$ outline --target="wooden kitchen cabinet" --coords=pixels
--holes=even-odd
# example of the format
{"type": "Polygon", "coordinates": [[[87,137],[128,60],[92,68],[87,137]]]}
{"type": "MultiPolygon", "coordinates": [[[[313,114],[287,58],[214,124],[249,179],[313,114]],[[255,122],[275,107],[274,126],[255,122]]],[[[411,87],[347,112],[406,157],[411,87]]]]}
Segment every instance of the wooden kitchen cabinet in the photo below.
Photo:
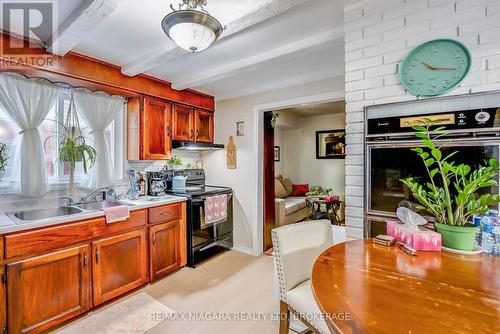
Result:
{"type": "Polygon", "coordinates": [[[173,140],[184,141],[195,141],[194,124],[194,109],[185,106],[177,105],[173,105],[173,140]]]}
{"type": "Polygon", "coordinates": [[[184,141],[213,143],[214,129],[213,113],[208,111],[199,110],[179,105],[173,105],[173,140],[184,141]]]}
{"type": "Polygon", "coordinates": [[[141,229],[92,242],[93,293],[94,306],[102,303],[143,285],[148,282],[147,267],[147,250],[146,229],[141,229]]]}
{"type": "Polygon", "coordinates": [[[151,280],[155,280],[164,276],[176,270],[180,267],[180,221],[174,221],[167,223],[161,224],[150,227],[149,231],[150,253],[150,272],[151,280]]]}
{"type": "Polygon", "coordinates": [[[89,245],[83,245],[12,263],[6,265],[7,311],[8,333],[37,333],[58,324],[87,311],[91,307],[90,250],[89,245]]]}
{"type": "Polygon", "coordinates": [[[171,158],[172,141],[171,132],[171,106],[168,102],[148,97],[130,99],[128,103],[127,122],[128,132],[127,130],[128,142],[128,160],[167,160],[171,158]]]}
{"type": "Polygon", "coordinates": [[[5,254],[5,259],[1,259],[0,276],[4,284],[0,284],[0,333],[5,327],[9,333],[35,333],[42,332],[78,316],[99,305],[118,297],[151,281],[161,278],[187,264],[186,225],[186,202],[149,207],[151,208],[131,211],[128,220],[108,225],[102,217],[65,223],[54,226],[48,226],[0,235],[0,259],[5,254]]]}
{"type": "Polygon", "coordinates": [[[195,110],[195,141],[202,142],[213,143],[214,139],[214,126],[213,113],[205,111],[199,110],[195,110]]]}

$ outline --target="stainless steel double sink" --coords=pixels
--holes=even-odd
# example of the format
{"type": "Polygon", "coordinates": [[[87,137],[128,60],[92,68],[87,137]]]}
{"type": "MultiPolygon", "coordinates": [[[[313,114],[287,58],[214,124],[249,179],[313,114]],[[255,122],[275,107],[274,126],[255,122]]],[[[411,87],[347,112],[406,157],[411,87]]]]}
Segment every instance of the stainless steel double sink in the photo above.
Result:
{"type": "Polygon", "coordinates": [[[118,201],[117,202],[105,201],[100,202],[95,202],[79,204],[71,206],[63,206],[55,208],[40,209],[25,211],[21,211],[6,213],[16,224],[21,224],[33,221],[52,218],[64,216],[68,216],[90,211],[99,211],[103,208],[112,207],[121,205],[130,206],[134,205],[118,201]]]}

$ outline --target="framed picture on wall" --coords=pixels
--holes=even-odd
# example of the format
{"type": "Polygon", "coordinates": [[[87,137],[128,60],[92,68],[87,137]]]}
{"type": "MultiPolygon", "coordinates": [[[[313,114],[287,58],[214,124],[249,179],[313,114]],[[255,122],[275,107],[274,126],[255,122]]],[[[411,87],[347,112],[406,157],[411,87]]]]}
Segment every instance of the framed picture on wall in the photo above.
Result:
{"type": "Polygon", "coordinates": [[[280,160],[280,148],[279,146],[275,146],[274,149],[274,160],[275,162],[279,162],[280,160]]]}
{"type": "Polygon", "coordinates": [[[316,159],[345,159],[346,154],[345,153],[345,129],[338,129],[338,130],[316,131],[316,159]]]}

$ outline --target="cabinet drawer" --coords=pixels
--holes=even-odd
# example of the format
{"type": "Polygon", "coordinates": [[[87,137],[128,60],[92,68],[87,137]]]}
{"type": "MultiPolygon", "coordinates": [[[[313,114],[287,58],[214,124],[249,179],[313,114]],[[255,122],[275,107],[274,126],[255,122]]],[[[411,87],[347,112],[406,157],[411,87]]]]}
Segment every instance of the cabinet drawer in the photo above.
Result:
{"type": "Polygon", "coordinates": [[[174,204],[170,205],[152,208],[149,209],[149,223],[152,224],[166,222],[180,219],[181,215],[181,204],[174,204]]]}
{"type": "Polygon", "coordinates": [[[103,218],[99,218],[69,224],[52,227],[44,227],[43,229],[10,235],[5,236],[5,257],[9,258],[43,253],[52,250],[60,248],[88,240],[92,238],[94,234],[94,226],[105,223],[103,218]]]}
{"type": "Polygon", "coordinates": [[[109,224],[106,223],[105,219],[98,224],[96,226],[94,234],[94,237],[98,237],[127,231],[132,229],[141,227],[146,225],[147,217],[147,211],[145,210],[130,211],[130,218],[125,221],[118,222],[109,224]]]}

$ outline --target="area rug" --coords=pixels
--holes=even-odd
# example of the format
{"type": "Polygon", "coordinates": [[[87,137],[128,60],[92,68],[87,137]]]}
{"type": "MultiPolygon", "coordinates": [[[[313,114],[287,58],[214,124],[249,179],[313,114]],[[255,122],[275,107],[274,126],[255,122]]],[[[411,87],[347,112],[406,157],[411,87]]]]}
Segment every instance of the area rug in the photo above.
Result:
{"type": "Polygon", "coordinates": [[[162,304],[145,292],[141,292],[122,301],[91,313],[86,317],[59,330],[55,333],[62,334],[102,334],[115,333],[119,334],[136,333],[144,333],[166,319],[165,315],[176,312],[162,304]]]}

